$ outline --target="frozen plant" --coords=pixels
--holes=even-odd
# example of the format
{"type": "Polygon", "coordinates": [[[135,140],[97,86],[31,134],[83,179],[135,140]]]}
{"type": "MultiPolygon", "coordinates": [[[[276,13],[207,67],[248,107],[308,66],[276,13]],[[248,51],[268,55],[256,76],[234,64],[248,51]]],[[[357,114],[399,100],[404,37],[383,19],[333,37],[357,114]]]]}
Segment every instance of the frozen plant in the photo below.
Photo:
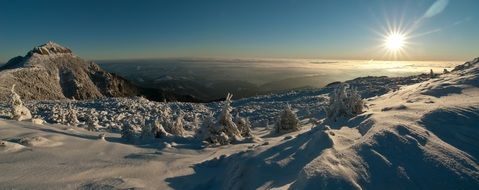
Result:
{"type": "Polygon", "coordinates": [[[96,111],[92,109],[90,111],[89,109],[89,114],[87,114],[87,122],[86,120],[87,129],[91,131],[97,131],[97,130],[102,127],[99,125],[99,121],[97,115],[98,115],[96,111]]]}
{"type": "Polygon", "coordinates": [[[77,116],[77,110],[73,109],[71,102],[69,105],[68,103],[68,107],[67,112],[65,116],[66,124],[69,126],[77,126],[79,122],[77,116]]]}
{"type": "Polygon", "coordinates": [[[231,112],[233,108],[230,105],[232,101],[231,100],[232,96],[233,95],[228,93],[226,99],[223,103],[222,111],[221,112],[218,118],[218,123],[217,123],[222,132],[223,131],[227,136],[237,139],[241,138],[241,133],[235,123],[233,122],[231,112]]]}
{"type": "Polygon", "coordinates": [[[242,139],[242,135],[234,121],[230,112],[232,111],[231,102],[232,95],[228,93],[226,99],[223,103],[222,109],[217,119],[216,123],[212,123],[208,122],[206,128],[207,126],[207,133],[206,140],[214,144],[218,143],[222,145],[228,144],[232,141],[238,141],[242,139]]]}
{"type": "Polygon", "coordinates": [[[24,106],[19,95],[14,91],[15,85],[13,85],[11,89],[10,95],[10,99],[9,103],[11,107],[11,113],[12,119],[19,121],[28,120],[32,118],[31,111],[30,113],[29,109],[24,106]]]}
{"type": "Polygon", "coordinates": [[[153,133],[155,137],[156,138],[161,138],[171,136],[171,134],[166,131],[162,125],[160,120],[157,118],[154,123],[153,130],[152,128],[153,132],[153,133]]]}
{"type": "Polygon", "coordinates": [[[287,132],[296,131],[300,130],[301,126],[297,117],[297,116],[292,110],[291,106],[288,104],[280,114],[279,118],[276,124],[276,132],[280,133],[287,132]]]}
{"type": "Polygon", "coordinates": [[[121,137],[126,140],[130,142],[136,142],[136,140],[140,137],[141,129],[138,125],[133,124],[129,123],[126,123],[122,128],[121,133],[121,137]]]}
{"type": "Polygon", "coordinates": [[[150,121],[141,126],[141,136],[140,134],[141,139],[150,139],[155,137],[155,121],[150,121]]]}
{"type": "Polygon", "coordinates": [[[336,121],[337,118],[344,117],[351,117],[359,114],[363,112],[364,103],[360,95],[355,89],[351,88],[347,84],[343,84],[338,86],[333,92],[329,94],[329,103],[326,109],[327,117],[331,120],[336,121]]]}
{"type": "Polygon", "coordinates": [[[251,124],[248,118],[241,117],[239,114],[239,112],[238,111],[235,117],[234,121],[237,127],[240,132],[242,137],[251,137],[253,136],[251,132],[251,124]]]}
{"type": "Polygon", "coordinates": [[[184,126],[183,115],[181,112],[176,118],[174,123],[171,125],[170,132],[171,134],[179,136],[184,136],[185,134],[184,126]]]}

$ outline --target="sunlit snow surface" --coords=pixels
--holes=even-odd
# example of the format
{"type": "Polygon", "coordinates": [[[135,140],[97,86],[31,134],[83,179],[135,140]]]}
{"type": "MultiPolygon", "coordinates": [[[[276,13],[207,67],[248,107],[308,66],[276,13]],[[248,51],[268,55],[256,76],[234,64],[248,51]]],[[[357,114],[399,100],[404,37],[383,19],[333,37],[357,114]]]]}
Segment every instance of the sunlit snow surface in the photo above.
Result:
{"type": "MultiPolygon", "coordinates": [[[[479,65],[475,64],[447,74],[435,76],[424,75],[400,78],[369,77],[348,81],[350,85],[357,88],[366,101],[367,109],[362,115],[333,122],[325,119],[323,108],[327,101],[327,95],[334,86],[316,90],[307,90],[261,96],[237,100],[232,103],[233,107],[256,124],[252,133],[263,140],[222,146],[206,146],[194,137],[182,138],[157,139],[153,141],[130,143],[122,139],[114,127],[114,118],[121,113],[144,117],[155,116],[157,110],[168,106],[175,112],[182,110],[186,113],[201,115],[209,111],[219,112],[219,104],[166,103],[152,102],[139,98],[126,98],[71,102],[79,111],[80,118],[94,108],[103,127],[98,131],[88,131],[83,128],[55,124],[35,125],[29,122],[18,122],[0,119],[0,170],[0,189],[125,189],[129,188],[160,189],[390,189],[477,189],[479,185],[479,144],[477,123],[479,123],[479,65]],[[301,119],[302,130],[281,135],[275,134],[272,128],[277,115],[289,103],[301,119]],[[105,141],[97,138],[101,132],[106,134],[105,141]]],[[[61,101],[26,102],[34,115],[51,122],[48,111],[55,105],[66,107],[69,102],[61,101]]],[[[8,107],[2,103],[0,113],[5,119],[8,115],[8,107]]],[[[195,135],[195,129],[187,129],[191,135],[195,135]]]]}

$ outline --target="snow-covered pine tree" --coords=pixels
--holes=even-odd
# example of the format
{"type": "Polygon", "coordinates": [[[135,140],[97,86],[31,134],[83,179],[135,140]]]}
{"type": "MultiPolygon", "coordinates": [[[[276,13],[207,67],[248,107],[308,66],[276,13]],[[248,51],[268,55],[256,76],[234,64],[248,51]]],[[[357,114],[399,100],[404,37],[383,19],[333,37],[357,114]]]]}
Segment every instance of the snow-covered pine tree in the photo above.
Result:
{"type": "Polygon", "coordinates": [[[231,101],[232,95],[228,93],[225,101],[223,102],[222,109],[216,121],[217,122],[210,122],[208,116],[203,124],[203,128],[207,129],[205,133],[205,140],[209,141],[209,142],[214,144],[218,143],[222,145],[228,144],[232,141],[240,141],[243,137],[237,126],[233,120],[231,113],[232,109],[231,105],[231,101]]]}
{"type": "Polygon", "coordinates": [[[69,126],[77,126],[79,122],[77,116],[77,110],[74,109],[71,103],[70,104],[69,102],[68,107],[65,117],[66,123],[69,126]]]}
{"type": "Polygon", "coordinates": [[[232,94],[228,93],[226,98],[223,104],[222,110],[218,118],[217,124],[218,124],[222,132],[223,132],[228,136],[231,138],[235,139],[239,139],[242,137],[241,134],[233,120],[232,116],[230,112],[231,112],[233,108],[231,106],[232,98],[232,94]]]}
{"type": "Polygon", "coordinates": [[[87,115],[86,126],[88,130],[93,131],[97,131],[97,130],[102,127],[99,125],[98,114],[94,109],[90,109],[88,114],[87,115]]]}
{"type": "Polygon", "coordinates": [[[11,90],[9,103],[11,107],[11,113],[12,119],[19,121],[28,120],[32,118],[31,111],[30,113],[29,109],[24,106],[19,95],[15,92],[14,87],[15,89],[15,84],[13,84],[11,90]]]}
{"type": "Polygon", "coordinates": [[[297,116],[292,110],[291,106],[288,104],[280,114],[280,116],[276,124],[276,131],[279,133],[295,131],[297,131],[301,129],[301,126],[297,117],[297,116]]]}
{"type": "Polygon", "coordinates": [[[208,111],[205,115],[205,117],[199,129],[197,134],[197,138],[211,142],[212,142],[210,138],[212,136],[215,134],[217,134],[217,129],[215,123],[214,118],[212,113],[208,111]]]}
{"type": "Polygon", "coordinates": [[[363,107],[364,107],[364,103],[361,98],[359,94],[356,89],[350,88],[348,84],[343,84],[338,87],[331,93],[329,95],[329,103],[326,109],[327,117],[331,120],[335,121],[337,118],[344,117],[351,117],[362,113],[363,107]]]}
{"type": "Polygon", "coordinates": [[[185,135],[184,124],[183,117],[183,113],[179,113],[175,120],[175,121],[172,125],[170,129],[170,133],[174,135],[180,136],[184,136],[185,135]]]}
{"type": "Polygon", "coordinates": [[[239,112],[237,112],[235,116],[234,121],[237,127],[240,132],[242,137],[252,137],[251,128],[251,124],[248,118],[241,117],[239,114],[239,112]]]}

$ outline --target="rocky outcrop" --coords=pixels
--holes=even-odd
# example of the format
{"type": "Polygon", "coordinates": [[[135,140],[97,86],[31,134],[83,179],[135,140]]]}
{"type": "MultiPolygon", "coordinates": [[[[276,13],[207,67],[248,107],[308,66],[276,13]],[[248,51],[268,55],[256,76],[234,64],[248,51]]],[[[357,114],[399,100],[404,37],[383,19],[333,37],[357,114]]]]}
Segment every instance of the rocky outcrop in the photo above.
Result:
{"type": "Polygon", "coordinates": [[[100,68],[97,64],[85,60],[73,54],[71,50],[49,41],[48,43],[34,48],[24,56],[19,56],[12,59],[0,68],[0,101],[6,101],[8,96],[10,87],[14,84],[17,86],[17,92],[24,100],[42,100],[75,99],[79,100],[109,97],[144,96],[150,99],[157,100],[182,100],[186,101],[191,100],[187,97],[182,99],[175,99],[176,95],[165,94],[158,90],[141,88],[134,85],[116,74],[107,72],[100,68]]]}

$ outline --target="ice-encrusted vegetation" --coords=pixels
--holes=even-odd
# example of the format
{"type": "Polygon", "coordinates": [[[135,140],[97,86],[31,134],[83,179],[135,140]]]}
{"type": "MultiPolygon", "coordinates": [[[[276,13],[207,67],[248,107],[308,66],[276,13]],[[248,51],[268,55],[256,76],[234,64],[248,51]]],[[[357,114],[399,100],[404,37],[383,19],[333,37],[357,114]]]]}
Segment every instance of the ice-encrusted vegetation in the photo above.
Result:
{"type": "Polygon", "coordinates": [[[15,91],[15,85],[13,85],[11,89],[10,96],[9,104],[11,108],[11,118],[15,120],[20,121],[31,119],[32,117],[29,109],[23,105],[23,103],[20,97],[15,91]]]}
{"type": "Polygon", "coordinates": [[[359,94],[356,89],[350,88],[348,84],[344,84],[338,86],[329,96],[329,102],[326,111],[328,119],[335,120],[341,117],[351,117],[359,114],[363,112],[364,102],[359,94]]]}

